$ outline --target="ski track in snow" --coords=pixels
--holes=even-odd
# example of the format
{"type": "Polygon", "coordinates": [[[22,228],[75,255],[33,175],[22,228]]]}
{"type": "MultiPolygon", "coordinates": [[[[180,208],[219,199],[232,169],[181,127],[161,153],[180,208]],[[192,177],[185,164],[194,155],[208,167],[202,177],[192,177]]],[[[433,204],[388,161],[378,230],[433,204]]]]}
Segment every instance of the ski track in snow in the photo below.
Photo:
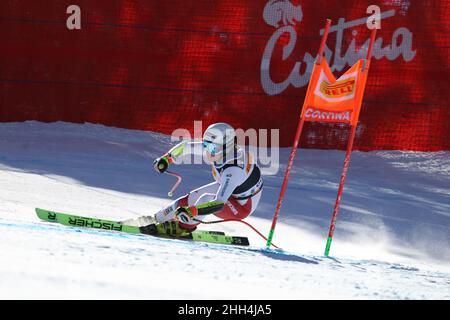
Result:
{"type": "MultiPolygon", "coordinates": [[[[324,258],[323,252],[344,156],[343,151],[299,149],[295,162],[274,239],[284,250],[264,250],[265,242],[244,225],[231,223],[200,227],[250,237],[251,247],[240,247],[182,241],[85,229],[71,228],[39,221],[34,212],[34,207],[110,219],[121,219],[154,212],[169,202],[167,192],[174,182],[173,177],[157,174],[152,167],[152,160],[169,149],[170,137],[153,133],[88,124],[50,123],[29,122],[0,124],[0,179],[2,208],[0,212],[0,298],[83,299],[183,299],[188,296],[192,299],[450,299],[450,152],[423,153],[394,151],[353,152],[330,258],[324,258]]],[[[247,221],[267,235],[290,149],[280,150],[281,168],[276,176],[264,176],[265,186],[260,207],[247,221]]],[[[176,197],[212,180],[208,165],[184,165],[173,168],[185,178],[176,197]]]]}

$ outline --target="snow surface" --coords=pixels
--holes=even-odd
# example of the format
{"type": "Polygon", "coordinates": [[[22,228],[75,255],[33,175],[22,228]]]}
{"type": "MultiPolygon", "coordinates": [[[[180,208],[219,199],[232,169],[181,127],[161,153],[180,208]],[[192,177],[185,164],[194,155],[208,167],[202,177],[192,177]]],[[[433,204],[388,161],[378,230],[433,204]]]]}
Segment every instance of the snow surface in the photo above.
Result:
{"type": "MultiPolygon", "coordinates": [[[[299,149],[295,162],[273,242],[283,248],[283,252],[263,250],[266,242],[245,225],[233,222],[200,228],[225,231],[229,234],[249,237],[252,247],[238,247],[162,239],[141,235],[132,235],[85,229],[70,228],[40,221],[33,212],[35,207],[111,219],[121,219],[152,213],[171,201],[166,194],[175,181],[173,177],[156,173],[152,167],[152,160],[170,148],[170,137],[159,134],[87,124],[52,123],[30,122],[0,124],[0,299],[191,299],[450,299],[450,152],[421,153],[417,152],[383,151],[365,153],[353,152],[330,258],[324,258],[323,253],[344,155],[341,151],[299,149]]],[[[247,220],[266,235],[269,230],[290,149],[280,150],[281,167],[277,175],[264,177],[265,185],[259,209],[247,220]]],[[[181,173],[184,179],[175,197],[211,181],[210,166],[205,165],[175,166],[174,171],[181,173]]]]}

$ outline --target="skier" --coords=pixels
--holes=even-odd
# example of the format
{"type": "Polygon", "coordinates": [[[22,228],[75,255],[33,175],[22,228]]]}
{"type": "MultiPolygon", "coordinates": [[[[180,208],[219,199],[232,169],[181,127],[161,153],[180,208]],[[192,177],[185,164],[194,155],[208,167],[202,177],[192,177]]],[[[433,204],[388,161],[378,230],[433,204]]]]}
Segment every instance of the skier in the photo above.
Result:
{"type": "MultiPolygon", "coordinates": [[[[246,151],[235,143],[235,129],[226,123],[216,123],[209,126],[204,133],[201,143],[212,166],[212,173],[215,181],[198,188],[175,200],[166,207],[162,209],[153,216],[145,216],[124,221],[121,223],[143,227],[151,225],[156,227],[157,233],[176,235],[194,231],[199,223],[208,215],[213,214],[222,219],[244,219],[254,212],[260,199],[263,185],[260,169],[250,153],[246,151]]],[[[188,153],[185,148],[187,144],[193,145],[200,142],[189,141],[183,141],[171,149],[165,154],[154,161],[154,167],[157,172],[164,173],[177,158],[188,153]]]]}

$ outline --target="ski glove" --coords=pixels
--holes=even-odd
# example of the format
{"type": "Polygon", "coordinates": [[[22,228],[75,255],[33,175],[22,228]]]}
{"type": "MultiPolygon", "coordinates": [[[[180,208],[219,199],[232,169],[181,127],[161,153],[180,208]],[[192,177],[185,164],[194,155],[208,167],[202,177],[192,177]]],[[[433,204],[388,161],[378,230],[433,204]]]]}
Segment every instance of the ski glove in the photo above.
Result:
{"type": "Polygon", "coordinates": [[[177,208],[176,213],[176,215],[180,221],[186,223],[190,221],[190,220],[194,218],[198,215],[197,208],[194,206],[188,207],[190,206],[185,206],[177,208]]]}
{"type": "Polygon", "coordinates": [[[166,155],[163,156],[154,160],[153,164],[156,171],[163,173],[168,169],[169,165],[173,162],[170,156],[166,154],[166,155]]]}

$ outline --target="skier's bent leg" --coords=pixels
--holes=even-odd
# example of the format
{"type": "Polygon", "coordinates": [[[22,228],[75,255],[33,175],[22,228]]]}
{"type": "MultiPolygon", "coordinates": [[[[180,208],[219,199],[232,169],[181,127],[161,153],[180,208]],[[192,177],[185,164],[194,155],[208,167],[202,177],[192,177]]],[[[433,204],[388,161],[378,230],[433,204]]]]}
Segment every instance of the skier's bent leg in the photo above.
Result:
{"type": "Polygon", "coordinates": [[[189,194],[187,194],[175,200],[165,207],[156,213],[155,216],[156,222],[161,223],[167,221],[173,220],[175,217],[176,209],[181,206],[185,206],[189,205],[188,202],[189,194]]]}
{"type": "Polygon", "coordinates": [[[156,224],[157,223],[161,224],[162,229],[164,225],[170,228],[169,232],[174,234],[173,227],[173,223],[168,224],[167,222],[176,222],[176,227],[180,227],[181,230],[176,230],[175,234],[183,231],[191,231],[195,230],[197,226],[203,218],[202,216],[198,216],[194,219],[188,219],[184,221],[177,220],[176,213],[178,208],[187,206],[191,206],[212,200],[219,187],[218,182],[214,182],[196,189],[184,196],[177,199],[161,210],[155,215],[156,224]]]}
{"type": "MultiPolygon", "coordinates": [[[[204,195],[198,196],[199,195],[195,193],[191,193],[183,197],[172,203],[170,207],[165,210],[168,215],[160,212],[159,219],[162,219],[156,224],[157,232],[160,234],[165,234],[174,236],[178,236],[183,234],[187,232],[192,232],[196,230],[197,226],[203,218],[203,216],[198,216],[192,217],[183,213],[180,214],[179,211],[183,207],[187,207],[192,206],[199,202],[193,200],[205,199],[204,195]]],[[[214,198],[214,194],[211,194],[211,200],[214,198]]],[[[209,196],[210,194],[204,194],[209,196]]]]}
{"type": "MultiPolygon", "coordinates": [[[[215,192],[210,192],[215,190],[215,186],[211,186],[208,188],[203,188],[202,191],[207,193],[200,194],[200,193],[195,194],[195,197],[189,197],[189,206],[194,205],[198,205],[212,201],[215,199],[215,192]],[[194,204],[190,201],[192,201],[195,200],[194,204]]],[[[183,221],[179,221],[179,224],[181,228],[188,230],[194,230],[199,223],[200,225],[201,221],[206,217],[203,215],[198,215],[193,219],[188,219],[183,221]]]]}
{"type": "Polygon", "coordinates": [[[234,198],[230,198],[225,204],[224,208],[221,212],[214,214],[218,217],[222,219],[237,219],[242,220],[246,218],[252,214],[256,209],[258,204],[261,197],[261,191],[258,194],[251,198],[244,200],[238,200],[234,198]]]}

